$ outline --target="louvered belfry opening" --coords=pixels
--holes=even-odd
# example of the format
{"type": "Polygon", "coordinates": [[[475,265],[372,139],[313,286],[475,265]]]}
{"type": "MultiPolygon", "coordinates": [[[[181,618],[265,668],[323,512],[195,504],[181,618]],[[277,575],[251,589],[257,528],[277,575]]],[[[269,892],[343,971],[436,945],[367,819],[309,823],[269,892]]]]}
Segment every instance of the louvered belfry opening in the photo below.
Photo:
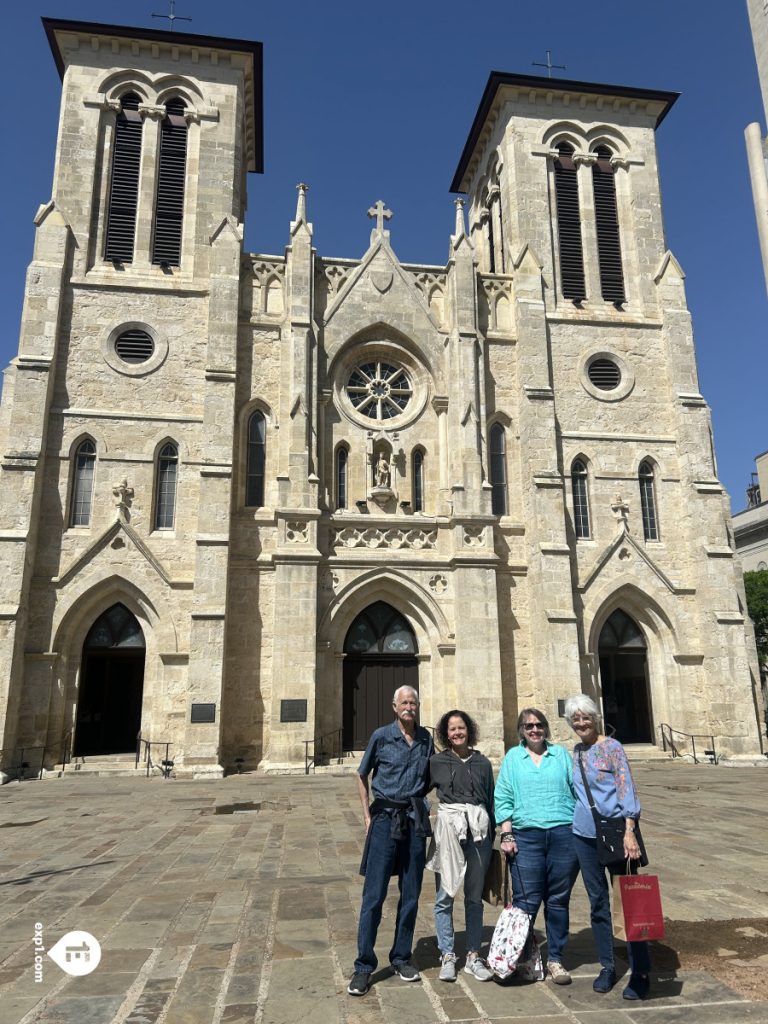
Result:
{"type": "Polygon", "coordinates": [[[140,98],[136,93],[128,93],[121,97],[121,109],[116,121],[107,218],[105,249],[105,259],[129,264],[133,259],[139,183],[143,121],[138,109],[140,98]]]}
{"type": "Polygon", "coordinates": [[[576,301],[584,300],[586,295],[578,188],[578,171],[573,160],[574,148],[566,143],[557,146],[559,156],[554,162],[555,190],[557,213],[562,294],[566,298],[576,301]]]}
{"type": "Polygon", "coordinates": [[[614,168],[611,163],[611,151],[602,145],[595,150],[597,159],[592,168],[599,264],[602,297],[607,301],[620,304],[625,301],[624,281],[616,197],[614,168]]]}
{"type": "Polygon", "coordinates": [[[166,103],[166,116],[161,124],[158,182],[156,199],[152,251],[152,264],[180,265],[187,147],[187,125],[184,116],[186,106],[182,99],[175,98],[166,103]]]}

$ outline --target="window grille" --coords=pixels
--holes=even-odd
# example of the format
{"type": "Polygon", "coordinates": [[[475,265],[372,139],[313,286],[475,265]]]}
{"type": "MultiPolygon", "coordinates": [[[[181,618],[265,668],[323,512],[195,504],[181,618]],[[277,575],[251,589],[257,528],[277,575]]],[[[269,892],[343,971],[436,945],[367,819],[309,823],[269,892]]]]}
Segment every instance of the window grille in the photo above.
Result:
{"type": "Polygon", "coordinates": [[[257,411],[250,418],[248,428],[246,507],[264,507],[264,493],[266,446],[266,421],[263,413],[257,411]]]}
{"type": "Polygon", "coordinates": [[[96,449],[93,441],[86,439],[79,445],[75,454],[73,470],[74,474],[71,503],[70,526],[89,526],[91,517],[93,488],[96,454],[96,449]]]}
{"type": "Polygon", "coordinates": [[[590,535],[590,528],[588,494],[588,474],[586,466],[583,461],[578,459],[573,462],[571,470],[571,476],[573,499],[574,526],[577,539],[588,539],[590,535]]]}
{"type": "Polygon", "coordinates": [[[139,97],[136,93],[128,93],[121,97],[121,110],[116,120],[105,237],[105,259],[129,264],[133,259],[138,196],[143,121],[138,111],[139,97]]]}
{"type": "Polygon", "coordinates": [[[169,442],[163,447],[158,456],[155,511],[155,530],[173,530],[175,515],[178,467],[178,450],[175,444],[169,442]]]}
{"type": "Polygon", "coordinates": [[[621,371],[618,365],[611,360],[606,358],[600,358],[594,360],[590,363],[587,371],[590,382],[597,388],[604,391],[611,391],[616,389],[621,382],[621,371]]]}
{"type": "Polygon", "coordinates": [[[115,352],[122,361],[132,364],[140,364],[149,360],[154,352],[154,341],[148,333],[137,328],[122,332],[115,341],[115,352]]]}
{"type": "Polygon", "coordinates": [[[184,114],[186,107],[182,99],[172,99],[166,105],[166,116],[161,124],[159,162],[152,251],[152,263],[157,264],[179,265],[181,261],[181,250],[187,143],[187,126],[184,114]]]}
{"type": "Polygon", "coordinates": [[[490,436],[490,480],[492,488],[492,511],[494,515],[505,515],[507,511],[507,490],[506,467],[505,434],[503,427],[499,424],[495,424],[491,429],[490,436]]]}
{"type": "Polygon", "coordinates": [[[347,508],[348,503],[347,488],[348,449],[344,446],[340,446],[337,451],[336,462],[336,509],[343,509],[347,508]]]}
{"type": "Polygon", "coordinates": [[[423,511],[424,507],[424,497],[423,478],[424,456],[423,452],[418,449],[414,451],[412,459],[412,499],[411,503],[413,511],[423,511]]]}
{"type": "Polygon", "coordinates": [[[616,197],[614,168],[611,163],[611,152],[607,147],[601,146],[596,151],[597,159],[592,168],[601,291],[603,299],[618,304],[625,302],[623,270],[616,197]]]}
{"type": "Polygon", "coordinates": [[[574,301],[583,301],[586,297],[578,187],[578,173],[573,158],[574,148],[564,143],[557,147],[559,156],[554,162],[555,193],[557,213],[561,284],[563,296],[574,301]]]}
{"type": "Polygon", "coordinates": [[[644,460],[639,467],[639,483],[643,531],[645,540],[658,541],[659,535],[654,486],[654,470],[650,462],[644,460]]]}

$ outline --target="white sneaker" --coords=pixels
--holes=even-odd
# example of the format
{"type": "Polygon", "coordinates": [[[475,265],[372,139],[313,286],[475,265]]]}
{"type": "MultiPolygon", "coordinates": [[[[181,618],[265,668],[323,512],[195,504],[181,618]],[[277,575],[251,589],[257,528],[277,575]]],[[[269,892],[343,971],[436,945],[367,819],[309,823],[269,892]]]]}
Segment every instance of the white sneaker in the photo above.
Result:
{"type": "Polygon", "coordinates": [[[547,972],[555,984],[560,985],[567,985],[571,983],[571,976],[568,971],[564,968],[560,962],[548,961],[546,966],[547,972]]]}
{"type": "Polygon", "coordinates": [[[456,967],[457,958],[454,953],[444,953],[441,958],[441,968],[438,977],[439,980],[446,982],[455,982],[457,977],[457,965],[456,967]]]}
{"type": "Polygon", "coordinates": [[[483,982],[492,981],[493,975],[483,960],[479,957],[477,953],[468,954],[464,968],[464,972],[471,975],[477,980],[483,982]]]}

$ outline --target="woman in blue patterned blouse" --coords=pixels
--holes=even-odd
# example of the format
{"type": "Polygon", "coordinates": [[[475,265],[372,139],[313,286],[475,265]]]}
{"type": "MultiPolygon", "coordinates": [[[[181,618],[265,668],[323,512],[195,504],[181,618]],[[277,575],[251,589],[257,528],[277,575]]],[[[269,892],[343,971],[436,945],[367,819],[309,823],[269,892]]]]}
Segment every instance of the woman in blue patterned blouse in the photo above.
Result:
{"type": "MultiPolygon", "coordinates": [[[[566,700],[565,716],[578,738],[574,751],[573,780],[577,799],[573,823],[574,844],[591,909],[591,925],[601,967],[601,971],[593,984],[594,991],[602,993],[610,991],[617,982],[614,958],[609,889],[605,867],[598,862],[596,828],[581,770],[583,766],[596,809],[601,816],[625,818],[624,855],[628,861],[638,861],[641,853],[634,831],[640,815],[640,805],[624,749],[618,741],[603,734],[601,714],[594,701],[585,694],[566,700]]],[[[633,942],[628,944],[630,976],[622,994],[626,1000],[644,999],[648,996],[650,960],[648,942],[633,942]]],[[[608,870],[612,874],[626,874],[625,864],[621,862],[608,870]]]]}
{"type": "Polygon", "coordinates": [[[578,864],[574,850],[572,823],[575,801],[571,775],[571,759],[565,748],[549,741],[549,724],[544,714],[536,708],[525,708],[519,715],[517,727],[521,743],[508,751],[502,764],[495,791],[495,817],[501,824],[501,850],[509,856],[514,906],[524,909],[534,919],[543,901],[547,939],[547,971],[553,982],[560,985],[571,983],[571,977],[561,962],[569,932],[569,904],[571,891],[578,873],[578,864]]]}

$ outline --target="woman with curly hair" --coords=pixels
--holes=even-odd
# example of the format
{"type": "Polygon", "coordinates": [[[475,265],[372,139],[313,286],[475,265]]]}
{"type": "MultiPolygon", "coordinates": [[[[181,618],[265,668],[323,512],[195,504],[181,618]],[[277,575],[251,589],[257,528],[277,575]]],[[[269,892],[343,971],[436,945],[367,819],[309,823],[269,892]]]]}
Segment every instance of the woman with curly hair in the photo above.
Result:
{"type": "Polygon", "coordinates": [[[485,876],[491,856],[495,826],[493,815],[494,782],[491,762],[475,748],[478,738],[477,724],[466,712],[455,709],[444,713],[436,728],[436,740],[443,750],[430,758],[430,789],[436,789],[439,802],[437,819],[427,867],[436,872],[437,893],[434,910],[437,940],[441,955],[440,981],[453,982],[457,976],[457,959],[454,949],[453,908],[455,896],[463,880],[466,930],[466,959],[464,971],[480,981],[490,981],[493,975],[479,955],[482,938],[483,914],[482,893],[485,876]]]}

